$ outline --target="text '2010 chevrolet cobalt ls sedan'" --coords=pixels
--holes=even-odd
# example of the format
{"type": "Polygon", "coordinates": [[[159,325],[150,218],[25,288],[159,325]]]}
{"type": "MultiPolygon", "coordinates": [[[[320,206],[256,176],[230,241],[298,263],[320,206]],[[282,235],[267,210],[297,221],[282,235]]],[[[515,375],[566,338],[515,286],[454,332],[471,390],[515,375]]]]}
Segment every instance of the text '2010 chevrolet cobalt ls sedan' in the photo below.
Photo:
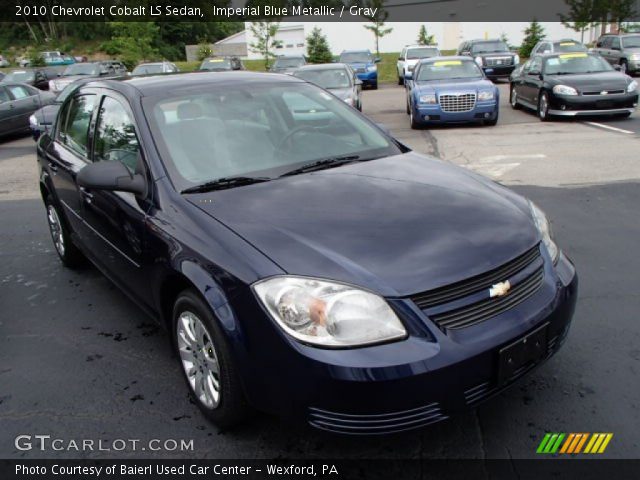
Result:
{"type": "Polygon", "coordinates": [[[341,100],[299,78],[244,72],[94,81],[82,86],[63,103],[54,129],[39,140],[40,185],[53,241],[62,261],[71,267],[86,257],[171,332],[189,391],[206,416],[223,427],[241,420],[249,407],[306,420],[315,427],[342,433],[366,434],[395,432],[427,425],[487,398],[555,353],[566,337],[576,301],[577,279],[573,265],[555,244],[545,215],[529,201],[501,186],[459,167],[411,152],[341,100]]]}

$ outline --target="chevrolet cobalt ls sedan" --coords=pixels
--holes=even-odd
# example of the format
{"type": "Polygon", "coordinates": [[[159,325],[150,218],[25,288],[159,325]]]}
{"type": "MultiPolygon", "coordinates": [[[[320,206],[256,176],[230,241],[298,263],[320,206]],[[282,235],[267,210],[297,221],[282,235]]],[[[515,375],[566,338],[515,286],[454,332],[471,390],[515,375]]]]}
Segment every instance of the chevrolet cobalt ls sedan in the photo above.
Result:
{"type": "Polygon", "coordinates": [[[87,257],[142,308],[169,329],[189,392],[204,414],[217,425],[227,427],[243,419],[250,408],[300,418],[321,429],[348,434],[390,433],[428,425],[488,398],[554,354],[567,335],[577,296],[575,268],[554,242],[545,213],[524,198],[480,176],[437,159],[413,153],[337,97],[296,77],[244,72],[228,72],[90,81],[64,101],[52,132],[44,133],[38,144],[40,186],[55,249],[64,264],[73,267],[87,257]]]}

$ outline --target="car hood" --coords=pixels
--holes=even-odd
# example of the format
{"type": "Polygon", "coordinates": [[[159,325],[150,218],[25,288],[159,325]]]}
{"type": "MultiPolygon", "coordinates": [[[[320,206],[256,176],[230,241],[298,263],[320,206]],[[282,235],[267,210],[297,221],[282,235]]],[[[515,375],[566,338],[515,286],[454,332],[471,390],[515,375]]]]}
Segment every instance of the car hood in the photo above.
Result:
{"type": "Polygon", "coordinates": [[[345,99],[350,98],[353,96],[353,90],[350,86],[346,88],[338,88],[328,89],[329,93],[330,92],[337,97],[341,99],[345,99]]]}
{"type": "Polygon", "coordinates": [[[551,81],[555,84],[561,84],[574,87],[581,91],[596,91],[604,89],[614,90],[625,89],[629,83],[629,77],[621,72],[614,71],[606,72],[582,74],[556,75],[547,76],[546,79],[551,81]]]}
{"type": "Polygon", "coordinates": [[[539,235],[530,217],[526,201],[510,191],[459,167],[413,153],[399,155],[237,188],[185,196],[189,201],[236,232],[267,256],[287,273],[332,279],[362,286],[386,296],[403,296],[449,284],[497,267],[527,250],[539,241],[539,235]]]}
{"type": "Polygon", "coordinates": [[[465,91],[480,89],[486,90],[495,88],[494,84],[489,80],[483,78],[479,79],[461,79],[451,80],[429,81],[421,81],[415,82],[416,88],[423,91],[465,91]]]}

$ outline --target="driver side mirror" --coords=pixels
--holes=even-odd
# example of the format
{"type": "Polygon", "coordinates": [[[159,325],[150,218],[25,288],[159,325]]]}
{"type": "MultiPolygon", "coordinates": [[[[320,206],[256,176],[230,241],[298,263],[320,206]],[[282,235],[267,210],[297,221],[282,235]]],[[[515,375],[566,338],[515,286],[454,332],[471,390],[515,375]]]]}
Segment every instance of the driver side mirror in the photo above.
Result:
{"type": "Polygon", "coordinates": [[[381,58],[376,57],[374,60],[374,63],[379,63],[381,62],[381,58]]]}
{"type": "Polygon", "coordinates": [[[77,181],[78,185],[87,189],[129,192],[141,196],[145,196],[147,189],[146,182],[144,176],[138,173],[131,173],[124,164],[118,161],[100,161],[87,165],[78,172],[77,177],[77,181]]]}
{"type": "Polygon", "coordinates": [[[405,73],[404,78],[406,80],[412,80],[413,78],[413,73],[409,71],[410,72],[405,73]]]}

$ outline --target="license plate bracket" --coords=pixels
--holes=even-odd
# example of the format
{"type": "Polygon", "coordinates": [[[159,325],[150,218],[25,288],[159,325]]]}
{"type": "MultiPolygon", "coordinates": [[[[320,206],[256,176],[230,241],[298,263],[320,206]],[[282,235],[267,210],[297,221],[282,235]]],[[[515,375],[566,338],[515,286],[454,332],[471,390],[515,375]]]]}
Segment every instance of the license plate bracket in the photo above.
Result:
{"type": "Polygon", "coordinates": [[[545,357],[547,352],[547,338],[548,322],[533,331],[499,350],[498,363],[498,385],[503,384],[511,379],[519,369],[528,365],[537,363],[545,357]]]}

